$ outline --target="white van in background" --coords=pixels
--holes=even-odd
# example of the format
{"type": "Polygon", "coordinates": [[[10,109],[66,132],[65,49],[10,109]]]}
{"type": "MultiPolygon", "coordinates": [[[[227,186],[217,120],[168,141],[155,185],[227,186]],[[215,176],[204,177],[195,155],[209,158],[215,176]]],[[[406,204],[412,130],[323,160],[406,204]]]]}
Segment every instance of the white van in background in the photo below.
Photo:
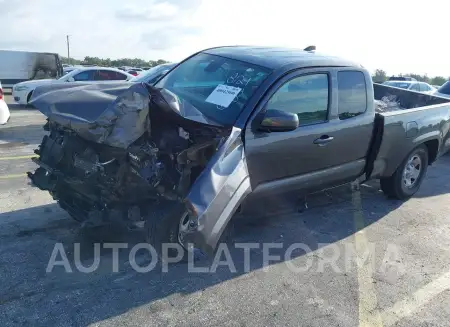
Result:
{"type": "Polygon", "coordinates": [[[46,79],[50,78],[55,79],[61,77],[63,73],[63,68],[58,54],[54,53],[45,53],[21,51],[9,50],[0,50],[0,80],[2,81],[3,87],[11,88],[13,85],[24,81],[40,79],[46,79]]]}

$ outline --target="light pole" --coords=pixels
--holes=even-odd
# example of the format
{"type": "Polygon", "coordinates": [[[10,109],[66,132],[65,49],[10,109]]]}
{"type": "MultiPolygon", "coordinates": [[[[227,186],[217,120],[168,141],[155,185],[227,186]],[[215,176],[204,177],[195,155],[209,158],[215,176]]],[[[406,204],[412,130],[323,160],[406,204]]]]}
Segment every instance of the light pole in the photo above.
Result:
{"type": "Polygon", "coordinates": [[[70,51],[69,36],[71,35],[66,35],[67,45],[67,50],[68,62],[70,66],[70,51]]]}

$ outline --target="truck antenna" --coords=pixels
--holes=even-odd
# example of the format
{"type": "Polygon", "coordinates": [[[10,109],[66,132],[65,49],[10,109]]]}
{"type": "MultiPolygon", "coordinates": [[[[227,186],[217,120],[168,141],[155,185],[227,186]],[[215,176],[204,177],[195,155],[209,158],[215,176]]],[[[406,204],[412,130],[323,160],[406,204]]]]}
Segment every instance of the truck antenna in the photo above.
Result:
{"type": "Polygon", "coordinates": [[[306,51],[315,51],[316,50],[316,46],[312,45],[307,47],[303,50],[306,51]]]}

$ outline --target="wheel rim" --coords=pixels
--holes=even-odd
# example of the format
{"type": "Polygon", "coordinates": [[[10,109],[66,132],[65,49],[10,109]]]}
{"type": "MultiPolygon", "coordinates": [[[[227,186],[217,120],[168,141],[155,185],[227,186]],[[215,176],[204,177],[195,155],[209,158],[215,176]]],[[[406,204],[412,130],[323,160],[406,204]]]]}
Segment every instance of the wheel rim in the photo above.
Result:
{"type": "Polygon", "coordinates": [[[410,189],[417,185],[418,181],[420,177],[423,165],[422,166],[422,161],[419,155],[415,154],[409,158],[409,159],[403,171],[403,176],[402,180],[404,187],[410,189]]]}

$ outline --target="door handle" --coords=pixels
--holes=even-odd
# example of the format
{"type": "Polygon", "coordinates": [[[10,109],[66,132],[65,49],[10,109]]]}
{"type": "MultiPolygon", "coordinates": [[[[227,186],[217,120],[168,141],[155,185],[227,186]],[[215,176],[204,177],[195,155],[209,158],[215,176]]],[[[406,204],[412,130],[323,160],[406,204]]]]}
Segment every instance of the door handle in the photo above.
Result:
{"type": "Polygon", "coordinates": [[[312,143],[319,145],[319,146],[323,146],[329,143],[334,140],[334,137],[333,137],[326,135],[322,135],[321,137],[313,141],[315,142],[312,143]]]}

